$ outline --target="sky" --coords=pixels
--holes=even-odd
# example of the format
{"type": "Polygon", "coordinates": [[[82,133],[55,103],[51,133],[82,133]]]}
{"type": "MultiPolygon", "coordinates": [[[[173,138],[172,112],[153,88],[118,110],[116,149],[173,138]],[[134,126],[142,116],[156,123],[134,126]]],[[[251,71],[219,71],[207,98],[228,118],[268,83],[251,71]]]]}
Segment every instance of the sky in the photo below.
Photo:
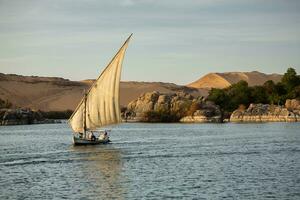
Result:
{"type": "Polygon", "coordinates": [[[300,75],[300,0],[110,0],[106,1],[102,0],[0,0],[0,72],[25,75],[50,76],[64,77],[73,80],[95,79],[108,63],[128,36],[133,33],[123,64],[122,80],[131,81],[152,81],[171,82],[179,84],[187,84],[210,72],[255,71],[260,71],[266,73],[284,73],[288,67],[294,67],[300,75]]]}

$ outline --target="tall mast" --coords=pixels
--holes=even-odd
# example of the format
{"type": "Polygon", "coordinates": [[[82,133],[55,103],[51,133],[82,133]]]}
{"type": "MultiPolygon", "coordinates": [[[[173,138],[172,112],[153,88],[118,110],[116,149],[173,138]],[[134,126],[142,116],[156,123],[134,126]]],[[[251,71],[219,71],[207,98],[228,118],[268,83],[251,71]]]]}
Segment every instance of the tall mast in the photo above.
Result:
{"type": "Polygon", "coordinates": [[[85,137],[86,131],[86,104],[87,98],[87,94],[85,91],[84,98],[84,111],[83,115],[84,113],[83,122],[84,135],[85,137]]]}

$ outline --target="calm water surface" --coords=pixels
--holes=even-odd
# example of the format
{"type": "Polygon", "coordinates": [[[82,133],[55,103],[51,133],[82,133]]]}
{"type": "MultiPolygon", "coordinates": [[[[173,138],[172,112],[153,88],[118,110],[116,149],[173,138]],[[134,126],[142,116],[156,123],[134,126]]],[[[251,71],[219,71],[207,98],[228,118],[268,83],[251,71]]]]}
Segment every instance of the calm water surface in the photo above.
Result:
{"type": "Polygon", "coordinates": [[[148,199],[300,199],[300,123],[267,123],[263,124],[122,124],[113,128],[111,135],[113,143],[109,145],[74,147],[71,141],[71,131],[67,124],[36,125],[0,127],[0,199],[148,199]]]}

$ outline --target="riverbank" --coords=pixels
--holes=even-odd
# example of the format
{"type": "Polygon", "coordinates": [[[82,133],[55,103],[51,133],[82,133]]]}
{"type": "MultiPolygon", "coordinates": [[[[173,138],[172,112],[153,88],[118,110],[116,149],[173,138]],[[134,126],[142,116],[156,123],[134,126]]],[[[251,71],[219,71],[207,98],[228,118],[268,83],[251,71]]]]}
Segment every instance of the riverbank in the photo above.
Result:
{"type": "MultiPolygon", "coordinates": [[[[248,108],[240,108],[232,112],[232,115],[222,113],[219,107],[210,101],[206,101],[202,98],[195,98],[190,95],[182,93],[174,94],[161,94],[158,92],[150,92],[142,95],[136,100],[131,102],[126,109],[122,108],[122,122],[129,123],[147,122],[152,123],[166,123],[170,122],[191,123],[213,123],[234,122],[245,123],[268,122],[300,122],[300,101],[295,99],[287,100],[284,106],[280,106],[265,104],[250,104],[248,108]]],[[[0,125],[15,125],[38,124],[65,123],[73,111],[56,112],[56,111],[49,112],[35,111],[28,109],[0,109],[0,125]]]]}
{"type": "Polygon", "coordinates": [[[50,115],[50,117],[61,116],[65,116],[61,114],[57,115],[54,115],[53,112],[34,111],[30,109],[9,109],[3,108],[5,109],[0,109],[0,125],[4,126],[7,125],[17,125],[38,124],[45,124],[60,123],[64,123],[65,119],[57,118],[48,118],[50,115]]]}
{"type": "Polygon", "coordinates": [[[265,104],[250,104],[248,108],[243,110],[239,109],[235,110],[231,115],[230,118],[230,122],[299,122],[300,120],[300,101],[295,99],[290,100],[288,99],[285,104],[284,106],[280,106],[265,104]]]}
{"type": "Polygon", "coordinates": [[[300,101],[296,99],[287,99],[284,105],[254,104],[250,104],[248,108],[242,106],[230,113],[221,110],[219,106],[212,102],[200,97],[194,97],[191,95],[184,93],[163,94],[156,91],[143,94],[137,99],[129,103],[127,107],[122,109],[122,117],[124,122],[171,122],[194,123],[211,123],[234,122],[295,122],[300,121],[300,101]]]}

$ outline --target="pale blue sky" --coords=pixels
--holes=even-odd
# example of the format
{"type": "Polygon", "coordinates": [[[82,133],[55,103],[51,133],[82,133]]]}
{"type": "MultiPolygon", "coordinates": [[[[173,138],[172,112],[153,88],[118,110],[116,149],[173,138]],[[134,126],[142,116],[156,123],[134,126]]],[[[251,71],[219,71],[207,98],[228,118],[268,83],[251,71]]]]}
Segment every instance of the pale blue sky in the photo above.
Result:
{"type": "Polygon", "coordinates": [[[122,80],[153,81],[173,82],[179,84],[186,84],[209,72],[244,71],[259,71],[267,73],[284,73],[287,67],[293,66],[300,74],[300,0],[118,0],[20,0],[0,0],[0,73],[13,73],[26,75],[57,76],[77,80],[96,78],[130,33],[134,33],[126,55],[123,70],[122,80]]]}

